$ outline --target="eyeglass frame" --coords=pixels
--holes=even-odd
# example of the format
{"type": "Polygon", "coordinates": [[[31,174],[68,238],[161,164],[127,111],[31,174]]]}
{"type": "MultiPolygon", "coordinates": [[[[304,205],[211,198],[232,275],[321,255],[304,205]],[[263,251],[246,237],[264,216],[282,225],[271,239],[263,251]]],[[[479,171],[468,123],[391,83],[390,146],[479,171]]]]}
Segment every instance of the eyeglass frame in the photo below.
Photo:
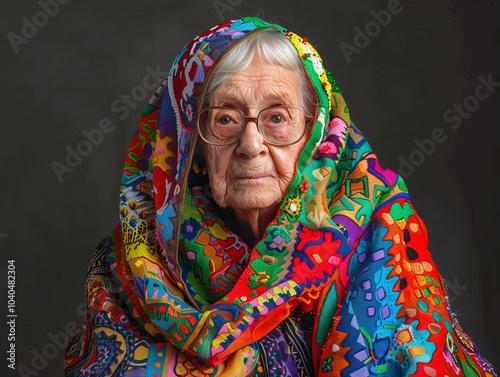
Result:
{"type": "Polygon", "coordinates": [[[313,116],[307,115],[304,110],[300,107],[296,106],[282,105],[274,105],[260,110],[256,117],[248,116],[240,109],[235,108],[226,106],[210,106],[202,109],[196,116],[196,126],[200,137],[204,141],[210,145],[217,146],[228,146],[233,144],[239,141],[243,135],[246,129],[246,127],[249,121],[253,121],[257,125],[257,130],[264,140],[271,145],[278,146],[289,146],[298,143],[302,138],[305,134],[307,127],[307,123],[313,119],[313,116]],[[304,129],[302,134],[296,141],[283,144],[277,144],[267,140],[264,136],[260,131],[258,119],[263,111],[269,110],[275,108],[290,108],[297,109],[301,111],[305,118],[305,122],[304,129]],[[214,109],[224,109],[235,110],[241,113],[245,122],[241,133],[236,140],[230,143],[226,144],[220,144],[211,142],[206,139],[203,135],[201,131],[200,122],[200,114],[204,111],[214,109]]]}

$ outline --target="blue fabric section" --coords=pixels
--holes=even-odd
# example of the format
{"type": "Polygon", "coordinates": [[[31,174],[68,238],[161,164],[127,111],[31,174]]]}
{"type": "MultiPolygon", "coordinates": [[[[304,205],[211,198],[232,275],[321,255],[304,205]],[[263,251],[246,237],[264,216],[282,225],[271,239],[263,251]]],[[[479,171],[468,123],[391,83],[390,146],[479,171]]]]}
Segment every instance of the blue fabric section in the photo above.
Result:
{"type": "MultiPolygon", "coordinates": [[[[152,343],[150,346],[148,357],[146,370],[145,377],[155,377],[155,375],[162,375],[161,371],[163,369],[167,346],[166,343],[152,343]],[[156,363],[159,363],[159,367],[155,366],[156,363]],[[162,344],[161,347],[158,347],[158,344],[162,344]],[[163,355],[160,358],[159,355],[163,355]]],[[[136,377],[135,375],[127,376],[125,377],[136,377]]],[[[140,375],[136,375],[139,377],[140,375]]]]}

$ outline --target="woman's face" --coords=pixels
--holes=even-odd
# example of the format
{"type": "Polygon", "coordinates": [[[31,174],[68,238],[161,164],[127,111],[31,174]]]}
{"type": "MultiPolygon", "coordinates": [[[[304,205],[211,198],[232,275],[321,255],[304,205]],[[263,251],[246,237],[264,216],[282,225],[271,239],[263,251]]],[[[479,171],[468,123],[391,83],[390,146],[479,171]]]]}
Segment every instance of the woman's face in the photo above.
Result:
{"type": "MultiPolygon", "coordinates": [[[[230,206],[238,213],[251,210],[268,210],[276,208],[282,201],[295,172],[295,166],[300,152],[306,141],[306,135],[296,144],[288,146],[276,146],[266,143],[258,131],[256,123],[249,120],[243,135],[237,142],[228,146],[214,146],[204,143],[204,152],[213,196],[216,202],[222,207],[230,206]]],[[[262,63],[257,53],[247,68],[231,76],[227,84],[217,89],[210,100],[210,106],[230,106],[241,110],[248,116],[256,117],[260,110],[277,105],[301,106],[300,99],[298,73],[281,67],[262,63]]]]}

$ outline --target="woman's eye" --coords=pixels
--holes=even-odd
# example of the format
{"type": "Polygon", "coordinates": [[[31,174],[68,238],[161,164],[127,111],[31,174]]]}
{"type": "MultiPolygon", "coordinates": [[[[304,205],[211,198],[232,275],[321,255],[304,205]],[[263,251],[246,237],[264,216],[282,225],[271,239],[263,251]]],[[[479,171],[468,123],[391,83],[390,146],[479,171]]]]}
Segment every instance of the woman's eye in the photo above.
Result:
{"type": "Polygon", "coordinates": [[[228,116],[223,116],[218,119],[218,123],[222,125],[230,125],[228,124],[232,123],[232,119],[228,116]]]}
{"type": "Polygon", "coordinates": [[[276,115],[272,115],[270,119],[272,123],[278,124],[279,123],[283,122],[284,120],[283,116],[282,116],[278,114],[274,114],[276,115]]]}

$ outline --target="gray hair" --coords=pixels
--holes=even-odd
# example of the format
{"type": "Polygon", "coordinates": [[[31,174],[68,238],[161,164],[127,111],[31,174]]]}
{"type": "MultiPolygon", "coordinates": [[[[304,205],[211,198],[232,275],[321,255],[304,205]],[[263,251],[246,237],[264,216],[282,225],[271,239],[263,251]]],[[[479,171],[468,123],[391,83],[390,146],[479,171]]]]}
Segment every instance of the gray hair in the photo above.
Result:
{"type": "Polygon", "coordinates": [[[205,103],[209,102],[211,97],[216,90],[227,82],[233,74],[238,72],[246,68],[252,60],[254,53],[257,52],[264,63],[275,65],[298,72],[300,89],[301,105],[304,109],[307,115],[314,115],[316,106],[316,95],[312,83],[307,75],[295,49],[285,35],[279,32],[266,30],[254,34],[236,44],[222,59],[208,84],[205,95],[205,103]]]}

